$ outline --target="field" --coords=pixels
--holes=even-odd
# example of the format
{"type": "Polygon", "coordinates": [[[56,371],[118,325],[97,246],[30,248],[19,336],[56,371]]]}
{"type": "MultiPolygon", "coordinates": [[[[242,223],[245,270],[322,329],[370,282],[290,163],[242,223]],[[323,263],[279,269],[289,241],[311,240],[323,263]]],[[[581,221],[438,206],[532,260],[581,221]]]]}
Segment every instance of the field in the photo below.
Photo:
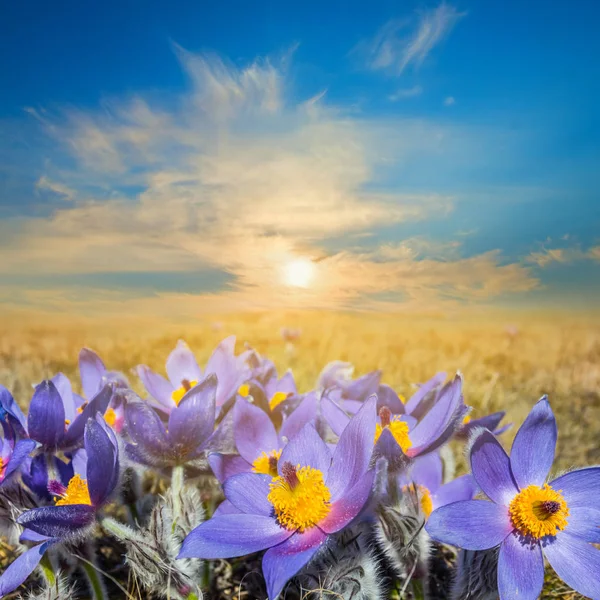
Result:
{"type": "MultiPolygon", "coordinates": [[[[140,321],[101,323],[91,321],[30,323],[6,320],[0,323],[0,383],[11,389],[22,406],[26,406],[32,384],[61,370],[78,385],[77,354],[81,346],[89,346],[100,354],[109,368],[122,371],[129,376],[135,389],[142,391],[129,369],[142,362],[162,372],[167,355],[179,338],[185,339],[203,364],[218,341],[231,334],[237,335],[239,353],[246,342],[263,354],[273,359],[280,371],[291,367],[301,392],[311,389],[322,366],[334,359],[349,361],[356,366],[355,376],[378,368],[383,370],[383,380],[405,396],[410,396],[412,382],[421,382],[441,370],[451,373],[459,369],[465,378],[465,401],[474,407],[473,415],[480,416],[498,410],[506,410],[508,422],[520,424],[536,400],[543,394],[548,394],[559,424],[559,437],[555,471],[600,463],[600,319],[594,316],[531,315],[522,313],[489,316],[480,314],[471,319],[415,316],[353,314],[292,313],[283,315],[261,314],[207,318],[191,323],[159,323],[140,321]],[[301,337],[292,345],[283,341],[280,332],[282,326],[301,327],[301,337]]],[[[555,581],[548,567],[548,579],[543,598],[580,598],[555,581]]],[[[502,437],[508,449],[514,433],[514,428],[502,437]]]]}

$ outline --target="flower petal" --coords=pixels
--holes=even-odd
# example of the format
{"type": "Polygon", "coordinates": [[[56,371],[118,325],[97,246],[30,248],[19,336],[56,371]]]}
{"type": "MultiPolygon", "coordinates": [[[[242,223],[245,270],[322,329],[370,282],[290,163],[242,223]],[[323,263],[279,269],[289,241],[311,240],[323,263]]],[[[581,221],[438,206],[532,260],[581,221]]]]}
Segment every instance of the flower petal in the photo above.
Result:
{"type": "Polygon", "coordinates": [[[284,419],[280,429],[279,438],[281,439],[285,438],[289,440],[296,436],[304,426],[308,423],[314,424],[317,416],[317,403],[316,394],[313,392],[306,395],[301,401],[298,407],[294,410],[284,419]]]}
{"type": "MultiPolygon", "coordinates": [[[[428,381],[420,385],[418,389],[405,404],[405,410],[407,414],[411,414],[417,411],[420,404],[427,395],[443,384],[447,376],[445,372],[439,372],[428,381]]],[[[418,418],[420,416],[414,415],[418,418]]]]}
{"type": "Polygon", "coordinates": [[[288,394],[297,394],[297,387],[291,370],[287,370],[279,380],[276,385],[276,391],[282,392],[288,394]]]}
{"type": "Polygon", "coordinates": [[[167,379],[151,370],[147,365],[138,365],[136,371],[148,393],[157,401],[169,412],[177,405],[172,398],[174,387],[167,379]]]}
{"type": "Polygon", "coordinates": [[[236,340],[235,336],[230,336],[221,342],[216,348],[207,363],[205,371],[206,375],[213,373],[217,376],[218,380],[217,399],[217,407],[224,405],[227,401],[235,395],[239,387],[249,376],[250,370],[246,368],[241,368],[234,354],[236,340]]]}
{"type": "Polygon", "coordinates": [[[546,480],[554,459],[557,437],[557,427],[555,417],[545,395],[533,408],[515,436],[511,451],[510,465],[515,480],[519,487],[523,488],[533,484],[541,486],[546,480]]]}
{"type": "Polygon", "coordinates": [[[471,446],[470,455],[471,469],[474,477],[481,490],[493,501],[507,506],[511,500],[519,491],[513,478],[510,466],[510,459],[500,444],[491,432],[483,430],[475,439],[471,446]]]}
{"type": "Polygon", "coordinates": [[[513,530],[507,507],[483,500],[470,500],[449,504],[441,507],[432,512],[425,527],[430,536],[435,540],[469,550],[485,550],[496,546],[502,542],[513,530]]]}
{"type": "Polygon", "coordinates": [[[372,491],[375,472],[371,469],[359,479],[357,483],[340,498],[332,503],[330,512],[318,525],[320,529],[327,533],[334,533],[340,530],[357,517],[364,507],[372,491]]]}
{"type": "Polygon", "coordinates": [[[442,485],[432,497],[433,505],[436,508],[455,502],[467,500],[472,500],[479,490],[474,478],[468,474],[453,480],[446,484],[442,485]]]}
{"type": "Polygon", "coordinates": [[[587,508],[579,506],[569,506],[568,526],[565,530],[572,536],[577,537],[585,541],[592,543],[600,544],[600,511],[593,508],[587,508]]]}
{"type": "Polygon", "coordinates": [[[43,555],[51,544],[55,541],[51,540],[29,549],[14,560],[6,569],[0,577],[0,597],[4,597],[19,587],[25,581],[38,565],[43,555]]]}
{"type": "Polygon", "coordinates": [[[273,512],[273,506],[267,499],[270,489],[270,484],[272,479],[269,475],[254,473],[243,473],[228,478],[224,484],[223,488],[225,497],[243,513],[267,516],[272,516],[273,512]]]}
{"type": "Polygon", "coordinates": [[[113,397],[114,389],[112,384],[106,384],[84,408],[83,410],[69,426],[62,442],[62,446],[66,448],[78,444],[83,436],[86,424],[90,418],[94,418],[98,414],[104,415],[113,397]]]}
{"type": "Polygon", "coordinates": [[[310,466],[321,471],[326,478],[331,464],[331,455],[327,446],[320,437],[315,428],[312,424],[307,424],[302,429],[285,447],[278,462],[278,471],[281,476],[281,470],[283,465],[288,462],[295,466],[310,466]]]}
{"type": "Polygon", "coordinates": [[[262,567],[267,586],[268,598],[274,600],[278,597],[285,585],[301,568],[305,566],[308,562],[323,545],[327,537],[322,531],[315,527],[302,533],[297,533],[284,542],[268,550],[263,557],[262,567]]]}
{"type": "Polygon", "coordinates": [[[569,586],[581,594],[595,600],[600,598],[600,556],[600,551],[591,545],[571,535],[566,530],[559,533],[551,542],[544,546],[543,551],[550,564],[560,578],[569,586]]]}
{"type": "Polygon", "coordinates": [[[590,467],[569,472],[559,477],[550,483],[551,487],[562,492],[569,508],[577,507],[588,508],[593,508],[600,511],[600,467],[590,467]]]}
{"type": "Polygon", "coordinates": [[[94,522],[94,509],[92,506],[83,504],[75,504],[71,505],[42,507],[29,510],[20,515],[17,520],[17,523],[37,533],[51,537],[60,539],[65,538],[77,533],[83,528],[87,527],[94,522]]]}
{"type": "MultiPolygon", "coordinates": [[[[410,473],[407,479],[428,489],[431,494],[435,494],[442,484],[443,478],[443,463],[438,453],[433,452],[419,457],[414,460],[410,473]]],[[[468,498],[459,498],[463,500],[468,498]]]]}
{"type": "Polygon", "coordinates": [[[143,402],[133,402],[127,404],[125,410],[127,426],[127,431],[135,443],[141,446],[143,451],[159,456],[162,454],[170,453],[171,449],[163,423],[155,411],[143,402]]]}
{"type": "Polygon", "coordinates": [[[76,418],[76,408],[72,386],[70,380],[62,373],[57,373],[51,380],[54,384],[62,400],[65,413],[65,419],[71,422],[76,418]]]}
{"type": "Polygon", "coordinates": [[[345,399],[359,401],[363,401],[369,396],[376,393],[380,383],[382,372],[378,370],[366,374],[342,386],[344,391],[343,395],[345,399]]]}
{"type": "Polygon", "coordinates": [[[231,502],[227,500],[223,500],[215,510],[212,516],[214,517],[216,516],[228,514],[239,514],[242,512],[234,506],[231,502]]]}
{"type": "Polygon", "coordinates": [[[116,443],[98,421],[90,418],[85,429],[85,449],[88,455],[87,468],[87,483],[91,501],[94,506],[99,506],[104,503],[113,491],[117,484],[119,473],[118,448],[116,443]]]}
{"type": "Polygon", "coordinates": [[[199,382],[202,378],[202,373],[194,355],[187,344],[183,340],[179,340],[175,348],[169,355],[166,362],[166,369],[170,382],[176,390],[181,387],[184,380],[190,382],[194,381],[199,382]]]}
{"type": "Polygon", "coordinates": [[[24,435],[27,424],[26,417],[7,388],[0,384],[0,420],[3,421],[7,415],[13,419],[18,424],[19,434],[24,435]]]}
{"type": "Polygon", "coordinates": [[[381,384],[376,392],[378,399],[377,410],[385,406],[390,409],[392,413],[396,415],[405,414],[405,407],[398,395],[391,387],[385,384],[381,384]]]}
{"type": "Polygon", "coordinates": [[[228,558],[242,556],[265,549],[278,544],[290,537],[294,532],[281,527],[274,518],[252,514],[225,514],[214,517],[198,526],[185,538],[178,558],[202,558],[207,559],[228,558]]]}
{"type": "Polygon", "coordinates": [[[185,450],[193,451],[204,443],[213,434],[216,414],[215,403],[217,384],[216,376],[209,376],[185,394],[177,407],[171,411],[168,423],[168,436],[173,446],[185,450]]]}
{"type": "Polygon", "coordinates": [[[364,475],[368,469],[373,451],[373,443],[375,435],[376,421],[377,417],[376,413],[377,397],[372,394],[366,401],[344,430],[340,438],[333,456],[331,467],[326,478],[326,483],[330,490],[333,503],[342,496],[345,491],[353,487],[364,475]]]}
{"type": "Polygon", "coordinates": [[[79,369],[81,382],[85,398],[90,399],[96,395],[102,386],[103,378],[106,373],[106,368],[103,362],[100,358],[93,350],[83,347],[79,354],[79,369]]]}
{"type": "Polygon", "coordinates": [[[222,483],[230,477],[241,473],[250,472],[253,466],[240,456],[237,455],[223,454],[215,452],[210,454],[208,457],[208,462],[215,476],[220,483],[222,483]]]}
{"type": "Polygon", "coordinates": [[[5,467],[3,478],[5,480],[20,467],[23,462],[36,447],[36,442],[25,438],[24,440],[20,440],[16,443],[11,455],[8,463],[5,467]]]}
{"type": "Polygon", "coordinates": [[[263,452],[268,452],[279,449],[279,443],[277,433],[269,415],[243,398],[239,398],[234,407],[234,431],[237,450],[244,459],[251,463],[263,452]]]}
{"type": "Polygon", "coordinates": [[[541,593],[544,581],[544,562],[542,552],[539,543],[531,544],[522,542],[517,534],[513,533],[506,538],[500,547],[498,562],[498,587],[501,600],[536,600],[541,593]]]}
{"type": "Polygon", "coordinates": [[[339,437],[342,433],[350,421],[350,418],[342,408],[331,398],[329,393],[322,395],[320,405],[321,409],[321,413],[335,434],[339,437]]]}
{"type": "Polygon", "coordinates": [[[64,435],[65,427],[65,415],[63,403],[59,393],[55,386],[49,379],[39,384],[36,388],[30,403],[28,415],[28,429],[30,437],[49,448],[56,448],[60,443],[64,435]]]}

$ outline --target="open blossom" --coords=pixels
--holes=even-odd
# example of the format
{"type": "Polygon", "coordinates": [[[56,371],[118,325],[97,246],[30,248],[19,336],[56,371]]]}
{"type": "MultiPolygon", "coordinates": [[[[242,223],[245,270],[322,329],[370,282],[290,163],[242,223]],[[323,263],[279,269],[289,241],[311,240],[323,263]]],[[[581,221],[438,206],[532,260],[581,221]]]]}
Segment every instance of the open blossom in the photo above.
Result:
{"type": "Polygon", "coordinates": [[[556,421],[545,396],[534,407],[514,439],[510,459],[491,432],[484,430],[474,439],[470,452],[471,469],[477,484],[491,501],[479,500],[457,502],[440,508],[432,514],[425,528],[434,539],[469,550],[483,550],[499,546],[498,569],[498,586],[501,600],[535,600],[542,590],[544,577],[544,554],[558,575],[577,592],[596,600],[600,598],[600,551],[591,544],[600,542],[600,467],[585,468],[567,473],[547,483],[546,479],[553,463],[557,436],[556,421]]]}
{"type": "Polygon", "coordinates": [[[127,453],[135,460],[141,463],[157,467],[164,467],[182,464],[202,457],[210,445],[213,436],[219,431],[215,431],[217,380],[214,375],[210,375],[200,383],[191,388],[171,410],[166,424],[155,410],[145,402],[129,402],[126,407],[127,431],[133,442],[127,446],[127,453]]]}
{"type": "Polygon", "coordinates": [[[175,348],[170,354],[166,363],[167,379],[153,371],[145,365],[139,365],[136,370],[150,396],[157,402],[156,407],[168,414],[179,404],[188,391],[212,374],[216,375],[218,382],[216,393],[216,406],[220,409],[228,401],[234,398],[238,389],[248,378],[249,370],[234,353],[235,343],[235,336],[230,336],[221,342],[214,351],[207,363],[204,373],[198,364],[193,353],[184,341],[180,340],[175,348]]]}
{"type": "MultiPolygon", "coordinates": [[[[438,449],[451,438],[469,410],[463,403],[462,388],[462,377],[458,374],[449,384],[443,387],[434,403],[418,422],[414,417],[403,412],[395,415],[388,406],[380,406],[378,413],[378,421],[374,438],[376,456],[384,456],[388,461],[390,470],[394,471],[405,468],[408,463],[417,457],[438,449]]],[[[324,397],[322,401],[323,412],[333,431],[340,436],[350,419],[331,398],[324,397]]]]}
{"type": "Polygon", "coordinates": [[[66,487],[56,480],[49,483],[49,490],[56,498],[55,505],[36,508],[24,512],[16,521],[25,528],[22,540],[37,543],[20,556],[7,568],[0,578],[0,596],[10,593],[25,581],[29,575],[36,567],[47,549],[54,544],[78,538],[86,533],[94,522],[97,510],[108,500],[118,483],[119,471],[118,444],[114,433],[101,416],[96,415],[95,419],[89,418],[85,426],[84,443],[85,450],[79,450],[76,471],[66,487]]]}
{"type": "Polygon", "coordinates": [[[94,418],[96,414],[104,414],[110,402],[113,392],[113,384],[105,384],[97,394],[87,403],[78,407],[68,379],[63,374],[59,374],[51,380],[47,380],[37,385],[30,403],[27,421],[27,430],[30,437],[41,444],[44,451],[50,452],[75,448],[80,444],[84,435],[85,426],[89,418],[94,418]]]}
{"type": "Polygon", "coordinates": [[[288,580],[296,574],[315,554],[331,534],[341,530],[360,513],[370,495],[374,474],[369,469],[375,425],[375,401],[373,397],[367,401],[345,430],[332,457],[329,449],[310,423],[284,447],[278,463],[276,478],[256,473],[243,473],[229,478],[224,485],[224,492],[231,509],[220,513],[191,532],[184,542],[180,558],[229,558],[267,549],[263,559],[263,571],[267,584],[269,599],[275,600],[288,580]]]}
{"type": "Polygon", "coordinates": [[[317,412],[316,398],[314,394],[308,394],[299,405],[289,416],[284,418],[283,422],[278,433],[270,417],[260,408],[242,398],[238,399],[233,410],[233,425],[234,437],[239,456],[214,453],[209,456],[209,463],[216,477],[222,482],[232,475],[244,472],[253,472],[276,476],[279,458],[286,443],[291,439],[308,423],[314,423],[317,412]]]}

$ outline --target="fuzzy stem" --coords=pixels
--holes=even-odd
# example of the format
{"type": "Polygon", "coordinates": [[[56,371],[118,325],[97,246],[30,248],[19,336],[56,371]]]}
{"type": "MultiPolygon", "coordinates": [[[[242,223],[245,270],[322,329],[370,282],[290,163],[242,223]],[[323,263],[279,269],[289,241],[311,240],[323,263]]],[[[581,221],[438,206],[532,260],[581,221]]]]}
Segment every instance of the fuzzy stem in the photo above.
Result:
{"type": "Polygon", "coordinates": [[[104,530],[109,533],[122,542],[128,542],[140,544],[144,544],[145,552],[154,560],[159,563],[161,559],[159,555],[152,550],[145,542],[144,538],[140,533],[126,525],[121,523],[110,517],[106,517],[101,520],[101,525],[104,530]]]}
{"type": "Polygon", "coordinates": [[[49,587],[53,587],[57,581],[55,573],[49,556],[46,553],[42,558],[39,564],[44,577],[49,587]]]}
{"type": "Polygon", "coordinates": [[[93,600],[108,600],[108,597],[105,591],[105,588],[102,582],[100,574],[97,571],[92,564],[86,562],[82,562],[82,567],[86,575],[92,592],[93,600]]]}
{"type": "Polygon", "coordinates": [[[173,506],[173,531],[181,512],[181,494],[184,482],[184,465],[177,465],[172,468],[171,487],[171,491],[173,506]]]}

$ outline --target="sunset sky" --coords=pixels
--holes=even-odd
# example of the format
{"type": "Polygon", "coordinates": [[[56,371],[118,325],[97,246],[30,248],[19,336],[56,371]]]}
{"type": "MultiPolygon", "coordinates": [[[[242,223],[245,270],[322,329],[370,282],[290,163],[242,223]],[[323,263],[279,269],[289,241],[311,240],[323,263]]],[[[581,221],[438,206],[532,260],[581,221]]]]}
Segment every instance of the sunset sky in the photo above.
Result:
{"type": "Polygon", "coordinates": [[[572,2],[497,0],[443,4],[416,2],[162,2],[125,0],[96,3],[4,2],[0,8],[0,311],[25,308],[57,312],[175,314],[278,307],[405,310],[467,306],[538,307],[577,310],[594,307],[600,295],[600,38],[597,34],[600,5],[593,0],[572,2]]]}

